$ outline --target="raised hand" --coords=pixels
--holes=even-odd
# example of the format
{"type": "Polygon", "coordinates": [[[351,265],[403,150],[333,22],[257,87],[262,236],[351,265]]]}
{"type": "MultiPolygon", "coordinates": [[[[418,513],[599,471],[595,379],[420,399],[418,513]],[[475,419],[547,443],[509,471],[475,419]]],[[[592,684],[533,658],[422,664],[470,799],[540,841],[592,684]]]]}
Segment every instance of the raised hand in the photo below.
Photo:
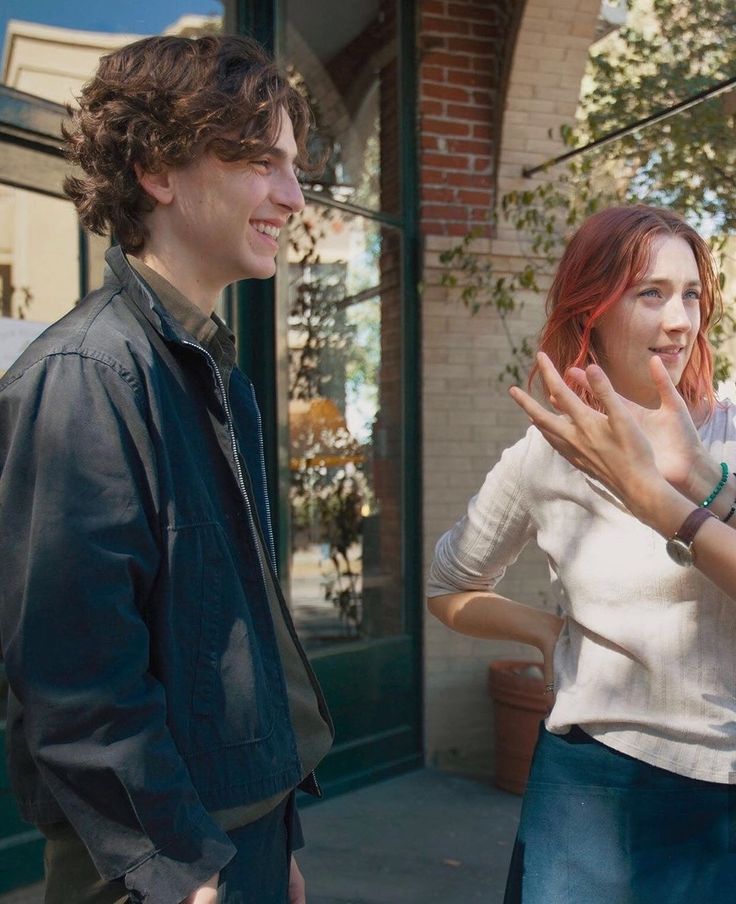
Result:
{"type": "Polygon", "coordinates": [[[518,387],[511,388],[510,393],[554,448],[576,467],[599,480],[623,500],[635,515],[644,510],[650,489],[663,479],[657,467],[654,449],[627,402],[616,392],[600,367],[592,365],[583,373],[587,386],[600,402],[605,413],[597,411],[584,403],[565,383],[547,356],[540,352],[538,359],[541,374],[551,402],[560,414],[551,413],[518,387]]]}
{"type": "MultiPolygon", "coordinates": [[[[645,408],[619,395],[618,398],[646,436],[652,448],[657,468],[664,478],[686,495],[695,497],[702,491],[701,486],[711,485],[718,480],[718,469],[703,446],[685,401],[677,390],[660,358],[654,356],[650,362],[650,370],[653,381],[659,393],[661,404],[655,409],[645,408]]],[[[567,375],[594,394],[586,373],[583,369],[571,368],[567,375]]]]}

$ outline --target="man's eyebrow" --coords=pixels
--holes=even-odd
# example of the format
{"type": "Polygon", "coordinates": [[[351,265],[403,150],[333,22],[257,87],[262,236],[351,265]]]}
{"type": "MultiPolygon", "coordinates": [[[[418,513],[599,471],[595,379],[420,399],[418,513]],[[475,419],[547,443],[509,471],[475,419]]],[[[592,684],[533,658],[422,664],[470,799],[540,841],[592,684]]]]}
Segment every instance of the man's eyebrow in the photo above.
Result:
{"type": "Polygon", "coordinates": [[[279,160],[295,160],[296,156],[292,157],[286,150],[276,146],[268,148],[263,153],[267,155],[279,160]]]}

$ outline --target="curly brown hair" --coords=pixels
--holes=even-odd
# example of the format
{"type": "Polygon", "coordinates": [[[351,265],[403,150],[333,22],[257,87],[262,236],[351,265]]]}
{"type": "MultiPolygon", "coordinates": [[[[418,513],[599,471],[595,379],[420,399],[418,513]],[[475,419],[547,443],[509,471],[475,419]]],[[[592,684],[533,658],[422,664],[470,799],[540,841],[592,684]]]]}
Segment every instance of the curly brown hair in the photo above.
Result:
{"type": "Polygon", "coordinates": [[[76,206],[82,225],[100,235],[110,231],[126,252],[141,250],[148,235],[143,216],[156,204],[139,185],[134,165],[148,172],[186,165],[208,151],[223,160],[254,159],[270,150],[277,140],[283,108],[291,118],[298,150],[296,165],[310,173],[319,165],[310,155],[307,145],[312,119],[308,104],[258,43],[246,37],[208,35],[194,39],[174,36],[157,36],[139,40],[101,58],[95,77],[82,88],[78,109],[69,109],[71,125],[63,128],[68,160],[79,166],[85,175],[67,177],[63,188],[76,206]]]}

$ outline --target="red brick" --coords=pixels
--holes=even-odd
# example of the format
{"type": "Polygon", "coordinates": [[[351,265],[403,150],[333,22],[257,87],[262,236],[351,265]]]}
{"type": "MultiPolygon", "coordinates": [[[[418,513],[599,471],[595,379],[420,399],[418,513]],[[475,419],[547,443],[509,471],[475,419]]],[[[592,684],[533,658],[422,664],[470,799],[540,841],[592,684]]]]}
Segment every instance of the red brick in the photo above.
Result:
{"type": "MultiPolygon", "coordinates": [[[[492,136],[493,131],[490,125],[476,125],[473,126],[472,134],[474,138],[490,140],[492,136]]],[[[486,114],[486,119],[490,119],[490,112],[486,114]]]]}
{"type": "Polygon", "coordinates": [[[477,107],[468,105],[448,104],[446,114],[448,117],[453,118],[487,123],[489,118],[489,112],[488,108],[477,107]]]}
{"type": "Polygon", "coordinates": [[[423,132],[421,134],[420,140],[421,148],[429,150],[438,150],[438,140],[437,136],[433,135],[428,135],[423,132]]]}
{"type": "Polygon", "coordinates": [[[440,49],[433,49],[424,53],[423,59],[428,63],[434,65],[450,67],[460,69],[472,69],[472,61],[469,56],[460,54],[452,54],[440,49]]]}
{"type": "Polygon", "coordinates": [[[467,156],[435,153],[424,153],[422,156],[422,163],[428,166],[445,168],[457,170],[466,170],[469,165],[469,159],[467,156]]]}
{"type": "Polygon", "coordinates": [[[423,64],[420,70],[420,80],[423,84],[426,81],[431,81],[444,83],[445,79],[445,73],[442,67],[437,66],[425,65],[423,64]]]}
{"type": "Polygon", "coordinates": [[[468,35],[470,30],[469,24],[456,18],[442,18],[423,15],[420,28],[423,35],[429,32],[438,32],[446,34],[459,35],[468,35]]]}
{"type": "Polygon", "coordinates": [[[447,46],[449,50],[476,56],[483,55],[490,55],[493,48],[491,41],[480,39],[476,40],[465,37],[449,37],[447,40],[447,46]]]}
{"type": "Polygon", "coordinates": [[[476,24],[472,24],[472,33],[474,37],[490,37],[497,38],[501,36],[501,30],[496,25],[476,24]]]}
{"type": "Polygon", "coordinates": [[[445,234],[455,236],[465,236],[469,230],[469,223],[455,223],[451,222],[446,224],[442,234],[445,234]]]}
{"type": "Polygon", "coordinates": [[[430,204],[422,206],[422,213],[425,219],[431,219],[464,220],[467,216],[467,211],[465,207],[460,205],[440,204],[430,204]]]}
{"type": "Polygon", "coordinates": [[[486,2],[481,4],[459,3],[454,3],[450,2],[447,12],[450,16],[470,20],[494,22],[498,22],[498,11],[490,4],[486,2]]]}
{"type": "Polygon", "coordinates": [[[421,199],[425,202],[451,202],[456,200],[454,190],[447,188],[438,188],[423,186],[421,193],[421,199]]]}
{"type": "Polygon", "coordinates": [[[455,122],[444,119],[427,118],[423,119],[422,128],[427,132],[437,134],[444,136],[466,136],[470,134],[470,128],[468,124],[455,122]]]}
{"type": "Polygon", "coordinates": [[[465,172],[452,172],[446,174],[445,182],[449,185],[460,186],[470,188],[489,188],[493,185],[490,177],[485,175],[481,175],[465,172]]]}
{"type": "Polygon", "coordinates": [[[476,172],[490,172],[491,168],[491,162],[489,156],[482,156],[475,159],[473,165],[473,170],[476,172]]]}
{"type": "Polygon", "coordinates": [[[490,204],[492,197],[492,193],[489,191],[476,191],[460,190],[458,193],[458,199],[467,205],[483,205],[490,204]]]}
{"type": "Polygon", "coordinates": [[[445,3],[441,0],[423,0],[420,5],[422,13],[433,15],[444,15],[446,11],[445,8],[445,3]]]}
{"type": "MultiPolygon", "coordinates": [[[[485,86],[494,85],[494,80],[496,77],[492,63],[490,62],[488,53],[483,55],[474,55],[471,59],[472,69],[483,72],[485,76],[484,81],[485,86]]],[[[494,59],[498,51],[493,45],[490,45],[492,48],[491,52],[494,59]]]]}
{"type": "Polygon", "coordinates": [[[463,153],[490,156],[491,148],[489,142],[485,142],[474,140],[450,139],[447,144],[447,150],[451,153],[463,153]]]}
{"type": "Polygon", "coordinates": [[[490,91],[484,90],[477,90],[472,92],[472,102],[478,105],[491,106],[493,102],[493,98],[490,91]]]}
{"type": "Polygon", "coordinates": [[[485,87],[488,82],[487,75],[485,76],[478,73],[462,71],[453,69],[447,71],[446,81],[451,84],[465,85],[471,87],[485,87]]]}
{"type": "Polygon", "coordinates": [[[463,88],[453,87],[446,85],[425,84],[421,86],[421,97],[435,98],[443,100],[461,102],[467,102],[469,98],[469,92],[463,88]]]}
{"type": "Polygon", "coordinates": [[[444,109],[444,104],[437,100],[424,100],[420,102],[419,107],[420,113],[424,115],[435,116],[442,116],[444,109]]]}
{"type": "Polygon", "coordinates": [[[448,175],[456,175],[454,174],[450,174],[441,169],[434,169],[427,167],[423,167],[421,171],[421,184],[426,185],[437,185],[451,182],[448,175]]]}

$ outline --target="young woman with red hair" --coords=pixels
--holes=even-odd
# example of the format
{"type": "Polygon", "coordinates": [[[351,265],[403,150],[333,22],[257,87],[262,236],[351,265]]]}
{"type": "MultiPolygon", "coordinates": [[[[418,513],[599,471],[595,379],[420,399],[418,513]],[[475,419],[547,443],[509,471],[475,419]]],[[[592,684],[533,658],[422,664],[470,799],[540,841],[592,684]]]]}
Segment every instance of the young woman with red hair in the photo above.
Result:
{"type": "Polygon", "coordinates": [[[462,518],[438,543],[428,582],[429,609],[452,629],[478,637],[511,639],[532,644],[542,652],[551,708],[538,738],[508,879],[505,904],[654,904],[695,904],[729,899],[736,869],[736,811],[729,792],[736,773],[736,656],[736,606],[731,598],[736,582],[708,559],[709,581],[693,564],[695,533],[728,532],[736,517],[736,407],[715,400],[707,332],[720,303],[717,275],[705,241],[675,213],[643,206],[606,209],[587,220],[569,242],[552,286],[537,364],[558,414],[547,412],[520,389],[511,392],[537,425],[502,455],[462,518]],[[535,540],[548,557],[557,615],[497,595],[495,586],[529,540],[535,540]],[[622,488],[614,473],[629,453],[633,459],[622,488]],[[661,502],[667,514],[650,517],[661,502]]]}

